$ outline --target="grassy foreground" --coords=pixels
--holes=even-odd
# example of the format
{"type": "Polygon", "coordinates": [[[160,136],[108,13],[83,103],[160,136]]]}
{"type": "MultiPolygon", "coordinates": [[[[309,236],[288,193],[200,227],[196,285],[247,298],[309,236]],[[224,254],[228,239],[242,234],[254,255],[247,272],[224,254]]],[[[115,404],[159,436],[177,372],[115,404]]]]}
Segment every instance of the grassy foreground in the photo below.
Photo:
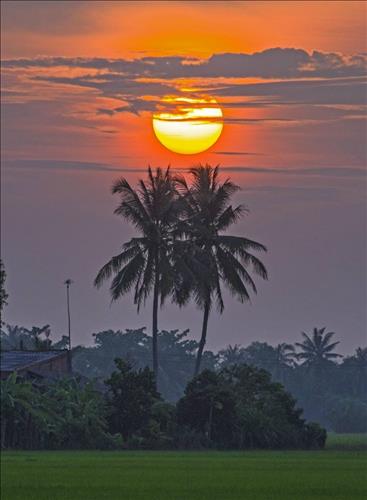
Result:
{"type": "Polygon", "coordinates": [[[328,436],[326,446],[327,450],[360,451],[367,451],[367,434],[342,434],[328,433],[328,436]]]}
{"type": "Polygon", "coordinates": [[[10,452],[2,453],[1,475],[2,479],[1,500],[220,500],[316,500],[320,499],[349,500],[365,499],[367,492],[366,462],[367,454],[361,451],[336,451],[327,450],[319,452],[247,452],[243,453],[221,452],[10,452]]]}

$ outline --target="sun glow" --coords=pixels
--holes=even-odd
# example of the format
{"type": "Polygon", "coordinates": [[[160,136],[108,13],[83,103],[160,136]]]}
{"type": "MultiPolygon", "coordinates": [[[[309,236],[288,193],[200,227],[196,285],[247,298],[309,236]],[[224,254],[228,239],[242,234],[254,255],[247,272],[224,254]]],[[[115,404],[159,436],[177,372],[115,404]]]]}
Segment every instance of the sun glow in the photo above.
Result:
{"type": "Polygon", "coordinates": [[[221,110],[214,99],[209,100],[188,98],[167,98],[163,99],[162,103],[168,105],[174,105],[176,109],[172,112],[161,112],[153,115],[153,128],[156,136],[161,143],[168,149],[176,153],[185,154],[196,154],[204,151],[210,148],[219,138],[222,132],[223,126],[223,115],[221,110]]]}

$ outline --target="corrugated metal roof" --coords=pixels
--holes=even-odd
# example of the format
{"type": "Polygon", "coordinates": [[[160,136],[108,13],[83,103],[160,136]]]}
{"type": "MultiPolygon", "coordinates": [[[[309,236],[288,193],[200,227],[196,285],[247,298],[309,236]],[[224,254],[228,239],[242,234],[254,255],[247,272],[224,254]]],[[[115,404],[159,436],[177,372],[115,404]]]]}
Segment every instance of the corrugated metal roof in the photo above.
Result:
{"type": "Polygon", "coordinates": [[[62,350],[53,351],[2,351],[0,355],[0,365],[1,371],[9,372],[22,369],[28,366],[47,361],[54,358],[66,353],[68,351],[62,350]]]}

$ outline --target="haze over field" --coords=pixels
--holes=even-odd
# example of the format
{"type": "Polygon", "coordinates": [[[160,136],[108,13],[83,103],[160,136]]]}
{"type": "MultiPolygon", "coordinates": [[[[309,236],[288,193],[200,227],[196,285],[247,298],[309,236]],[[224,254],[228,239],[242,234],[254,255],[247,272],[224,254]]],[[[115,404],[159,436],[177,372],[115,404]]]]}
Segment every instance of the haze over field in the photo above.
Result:
{"type": "MultiPolygon", "coordinates": [[[[217,164],[242,188],[235,201],[246,204],[251,212],[234,230],[264,243],[270,251],[263,258],[269,271],[269,283],[258,282],[259,293],[248,306],[229,299],[222,317],[212,312],[208,348],[257,340],[273,343],[298,340],[299,332],[326,325],[341,341],[340,352],[349,352],[366,341],[366,151],[365,142],[366,76],[365,2],[169,2],[58,2],[2,2],[2,257],[6,265],[9,301],[4,318],[9,324],[34,325],[50,324],[56,336],[66,332],[64,279],[73,278],[72,292],[73,342],[90,343],[93,331],[151,326],[151,303],[138,316],[129,296],[110,307],[108,287],[96,291],[92,283],[97,271],[135,232],[112,213],[118,201],[109,192],[113,180],[124,174],[134,185],[149,164],[183,170],[198,162],[217,164]],[[157,140],[152,129],[152,113],[177,111],[177,101],[164,101],[165,96],[215,98],[223,113],[223,133],[215,144],[202,154],[184,155],[168,151],[157,140]]],[[[173,305],[161,312],[160,328],[190,328],[197,339],[202,313],[192,306],[181,311],[173,305]]]]}

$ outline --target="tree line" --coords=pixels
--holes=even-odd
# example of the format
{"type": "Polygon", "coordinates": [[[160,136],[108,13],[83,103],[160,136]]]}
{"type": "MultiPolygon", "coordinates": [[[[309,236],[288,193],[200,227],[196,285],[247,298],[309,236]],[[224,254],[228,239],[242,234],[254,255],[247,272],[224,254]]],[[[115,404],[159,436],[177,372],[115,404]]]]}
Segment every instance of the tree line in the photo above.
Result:
{"type": "Polygon", "coordinates": [[[217,372],[205,369],[188,384],[183,395],[176,405],[164,401],[157,389],[154,373],[147,367],[134,370],[129,362],[116,358],[114,371],[105,382],[105,391],[97,390],[95,383],[74,377],[45,382],[41,380],[33,381],[19,377],[14,373],[1,383],[1,445],[3,449],[205,449],[241,449],[264,448],[295,449],[323,448],[327,432],[316,423],[307,423],[302,417],[302,410],[297,408],[296,402],[284,389],[281,384],[272,382],[267,371],[245,365],[223,368],[217,372]]]}
{"type": "MultiPolygon", "coordinates": [[[[218,374],[221,369],[239,365],[247,365],[266,370],[271,376],[273,382],[281,383],[303,409],[307,419],[317,421],[331,430],[339,432],[367,432],[367,348],[358,347],[353,355],[343,356],[335,352],[339,342],[334,341],[335,333],[316,328],[310,334],[302,333],[300,341],[293,344],[283,343],[273,346],[265,342],[254,342],[246,347],[238,345],[229,346],[216,352],[205,350],[202,357],[202,369],[208,369],[218,374]]],[[[102,385],[115,369],[115,357],[120,358],[129,363],[135,369],[143,369],[152,366],[152,349],[151,338],[144,328],[136,330],[117,331],[109,330],[93,334],[94,343],[91,347],[77,346],[72,350],[73,370],[91,380],[96,380],[102,385]]],[[[160,391],[164,399],[170,402],[177,402],[183,395],[195,367],[198,344],[196,340],[188,338],[189,331],[158,331],[158,339],[160,347],[160,391]]],[[[1,349],[16,349],[43,350],[65,348],[69,344],[66,336],[52,344],[48,325],[26,329],[22,327],[5,325],[1,333],[1,349]]]]}

